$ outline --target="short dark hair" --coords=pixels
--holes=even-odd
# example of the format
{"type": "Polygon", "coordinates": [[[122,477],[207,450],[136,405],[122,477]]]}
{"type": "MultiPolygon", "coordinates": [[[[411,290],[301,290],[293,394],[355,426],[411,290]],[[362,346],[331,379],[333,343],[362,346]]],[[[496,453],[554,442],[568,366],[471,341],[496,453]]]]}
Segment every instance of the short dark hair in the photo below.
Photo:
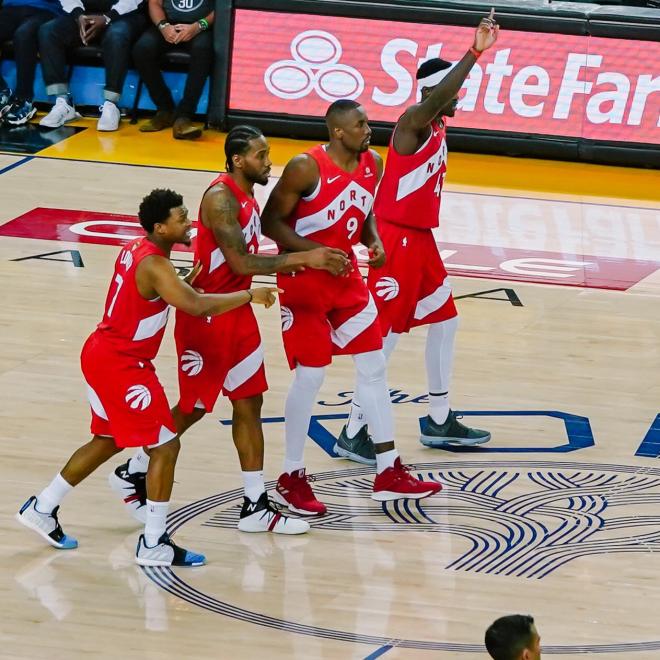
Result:
{"type": "Polygon", "coordinates": [[[328,127],[329,128],[336,124],[336,120],[342,115],[359,107],[361,104],[353,100],[347,99],[340,99],[333,102],[328,108],[325,115],[325,120],[328,127]]]}
{"type": "Polygon", "coordinates": [[[516,614],[500,617],[490,625],[485,634],[485,645],[490,656],[495,660],[516,660],[524,649],[530,646],[533,640],[532,627],[534,623],[533,616],[516,614]]]}
{"type": "Polygon", "coordinates": [[[140,223],[147,233],[152,233],[154,229],[154,224],[166,221],[170,214],[172,208],[180,207],[183,203],[183,199],[181,195],[170,189],[156,189],[151,191],[148,195],[144,197],[140,205],[138,215],[140,223]]]}
{"type": "Polygon", "coordinates": [[[449,62],[440,58],[432,58],[422,63],[417,70],[416,75],[416,79],[419,80],[443,70],[451,68],[452,64],[449,62]]]}
{"type": "Polygon", "coordinates": [[[233,163],[232,161],[233,155],[242,155],[248,151],[250,146],[250,141],[256,138],[263,137],[262,130],[250,125],[238,125],[230,130],[226,137],[224,147],[226,159],[226,168],[228,172],[233,172],[233,163]]]}

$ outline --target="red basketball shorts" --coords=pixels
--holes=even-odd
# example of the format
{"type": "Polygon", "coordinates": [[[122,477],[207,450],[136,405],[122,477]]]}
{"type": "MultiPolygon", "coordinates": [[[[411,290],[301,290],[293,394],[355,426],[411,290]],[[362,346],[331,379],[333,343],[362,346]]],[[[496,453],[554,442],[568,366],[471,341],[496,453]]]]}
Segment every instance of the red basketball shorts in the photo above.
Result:
{"type": "Polygon", "coordinates": [[[176,313],[175,337],[178,359],[178,375],[180,394],[179,405],[182,411],[188,413],[195,407],[202,407],[208,412],[212,411],[221,391],[231,400],[244,399],[261,394],[268,389],[265,373],[263,348],[257,323],[251,305],[244,305],[228,313],[211,317],[193,317],[182,312],[176,313]]]}
{"type": "Polygon", "coordinates": [[[386,255],[386,263],[382,268],[369,270],[368,286],[377,305],[383,337],[390,332],[399,333],[407,332],[414,327],[444,321],[457,316],[450,283],[432,231],[427,229],[416,229],[379,221],[378,227],[386,255]]]}
{"type": "Polygon", "coordinates": [[[154,446],[171,440],[177,433],[164,390],[158,379],[152,362],[119,353],[106,341],[101,339],[94,333],[88,339],[83,347],[81,355],[81,366],[87,386],[92,415],[91,432],[95,435],[112,437],[118,447],[154,446]]]}
{"type": "Polygon", "coordinates": [[[336,277],[325,271],[309,269],[294,275],[278,274],[278,286],[285,291],[280,296],[283,342],[290,368],[294,369],[297,364],[313,367],[322,367],[331,363],[333,355],[356,354],[382,349],[382,338],[378,322],[376,306],[357,268],[348,277],[336,277]]]}

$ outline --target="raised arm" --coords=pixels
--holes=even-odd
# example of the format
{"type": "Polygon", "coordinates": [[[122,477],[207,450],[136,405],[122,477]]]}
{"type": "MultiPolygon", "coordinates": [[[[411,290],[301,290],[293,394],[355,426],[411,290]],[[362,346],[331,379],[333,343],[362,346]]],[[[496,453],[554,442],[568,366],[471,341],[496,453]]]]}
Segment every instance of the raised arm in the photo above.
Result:
{"type": "Polygon", "coordinates": [[[253,302],[270,307],[275,301],[276,287],[264,287],[224,294],[200,294],[188,284],[179,278],[171,262],[167,258],[153,255],[141,260],[136,273],[136,280],[140,294],[147,299],[159,296],[168,304],[193,316],[214,316],[230,311],[247,303],[253,302]]]}
{"type": "Polygon", "coordinates": [[[277,255],[265,255],[249,253],[239,221],[239,204],[232,192],[223,184],[219,184],[205,194],[202,204],[202,222],[209,227],[229,266],[236,273],[242,275],[269,274],[279,272],[298,272],[306,267],[326,269],[335,274],[341,273],[348,266],[348,260],[343,252],[324,247],[317,248],[310,251],[277,255]]]}
{"type": "Polygon", "coordinates": [[[306,154],[302,154],[295,157],[287,164],[281,177],[271,193],[262,215],[262,230],[264,234],[273,240],[284,249],[295,252],[322,247],[319,243],[307,239],[300,236],[285,222],[293,212],[301,198],[312,193],[319,182],[319,171],[315,160],[306,154]]]}
{"type": "Polygon", "coordinates": [[[399,121],[396,129],[397,133],[406,131],[418,134],[426,129],[437,116],[440,110],[455,97],[464,81],[475,63],[480,53],[489,48],[496,42],[499,31],[499,27],[494,18],[494,9],[491,9],[490,15],[482,19],[476,31],[473,44],[463,57],[442,80],[441,82],[433,86],[432,92],[422,101],[408,108],[399,121]]]}

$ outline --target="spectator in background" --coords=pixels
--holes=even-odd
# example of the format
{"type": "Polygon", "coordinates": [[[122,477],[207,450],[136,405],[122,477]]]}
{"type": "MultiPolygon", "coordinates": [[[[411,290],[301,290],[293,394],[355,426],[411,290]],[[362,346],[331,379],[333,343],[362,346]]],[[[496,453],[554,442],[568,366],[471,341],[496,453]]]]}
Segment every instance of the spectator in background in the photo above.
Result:
{"type": "Polygon", "coordinates": [[[13,94],[4,78],[0,74],[0,121],[3,117],[10,125],[19,125],[28,122],[37,112],[32,103],[38,48],[38,32],[41,25],[50,20],[62,11],[59,0],[4,0],[0,9],[0,46],[11,40],[14,46],[16,69],[16,88],[13,94]]]}
{"type": "Polygon", "coordinates": [[[213,0],[148,0],[149,15],[153,24],[140,38],[133,49],[133,59],[143,81],[157,109],[156,115],[140,127],[141,132],[153,132],[173,127],[173,136],[177,139],[195,139],[201,136],[202,129],[192,124],[192,120],[212,65],[213,55],[213,40],[211,27],[214,19],[213,0]],[[192,56],[182,99],[176,108],[172,95],[164,80],[160,67],[161,55],[175,48],[186,49],[192,56]]]}
{"type": "Polygon", "coordinates": [[[516,614],[501,617],[491,624],[485,634],[485,645],[490,656],[495,660],[541,660],[540,637],[534,624],[533,616],[516,614]]]}
{"type": "Polygon", "coordinates": [[[60,0],[65,14],[43,25],[39,31],[40,54],[47,94],[56,96],[55,104],[49,113],[40,121],[40,125],[51,128],[59,127],[79,117],[75,110],[67,79],[67,66],[66,53],[68,49],[99,42],[102,48],[105,73],[104,101],[97,127],[101,132],[118,130],[120,119],[118,104],[127,72],[129,68],[131,47],[146,25],[146,17],[140,5],[143,0],[60,0]]]}

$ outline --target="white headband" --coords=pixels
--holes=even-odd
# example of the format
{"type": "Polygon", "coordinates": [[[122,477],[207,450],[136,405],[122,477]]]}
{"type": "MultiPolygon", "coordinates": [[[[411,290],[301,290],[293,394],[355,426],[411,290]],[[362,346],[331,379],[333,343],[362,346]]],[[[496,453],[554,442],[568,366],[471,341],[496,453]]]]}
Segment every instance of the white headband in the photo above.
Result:
{"type": "Polygon", "coordinates": [[[420,89],[424,87],[432,87],[440,83],[449,72],[453,66],[446,69],[436,72],[418,80],[418,84],[420,89]]]}

